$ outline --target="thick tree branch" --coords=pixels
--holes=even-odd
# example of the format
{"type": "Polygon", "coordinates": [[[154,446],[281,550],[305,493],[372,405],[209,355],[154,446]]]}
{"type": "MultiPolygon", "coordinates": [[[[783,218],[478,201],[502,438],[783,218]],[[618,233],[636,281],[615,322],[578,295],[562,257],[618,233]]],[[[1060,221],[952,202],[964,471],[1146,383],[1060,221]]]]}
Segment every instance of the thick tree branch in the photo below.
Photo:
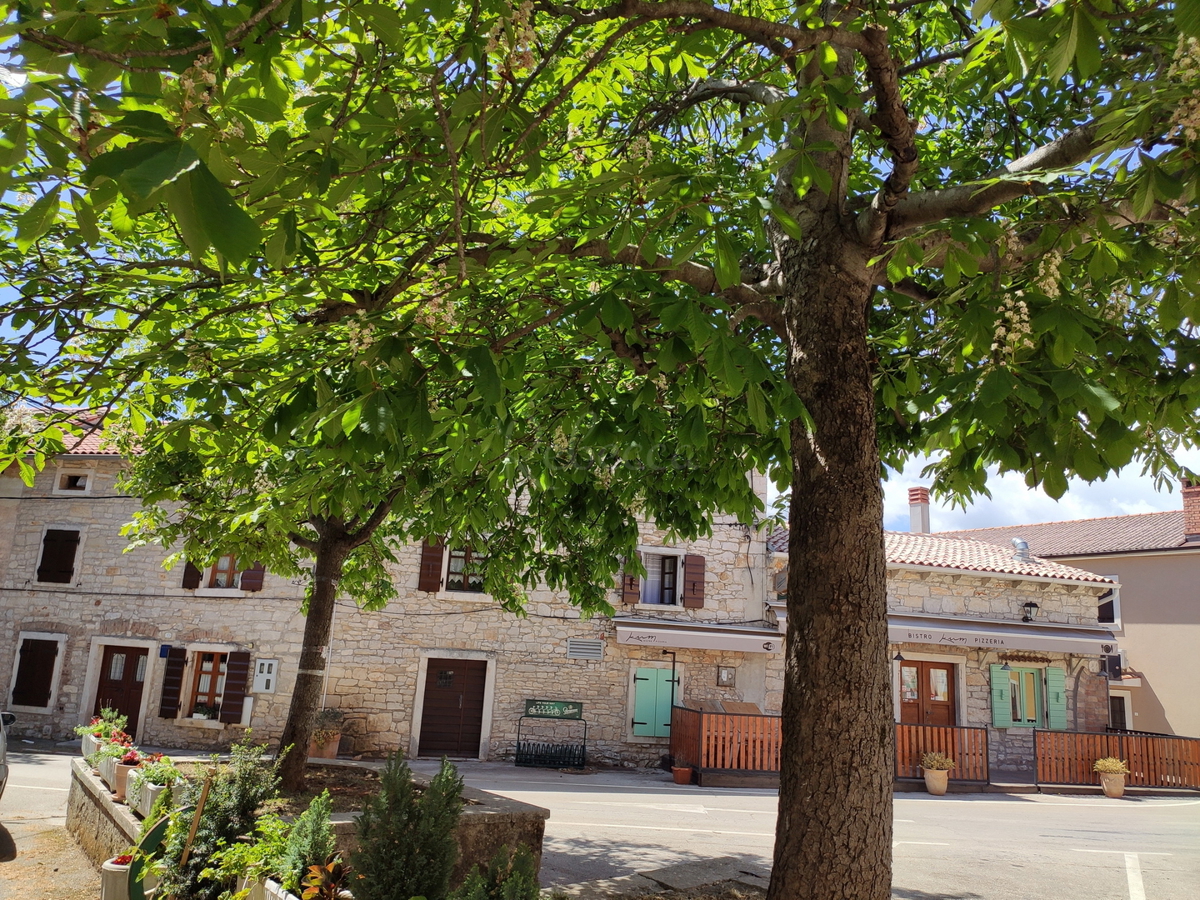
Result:
{"type": "Polygon", "coordinates": [[[876,110],[870,119],[883,138],[892,160],[892,170],[867,210],[858,217],[857,226],[860,239],[866,247],[874,249],[881,244],[888,230],[889,219],[894,209],[908,190],[909,186],[919,167],[919,159],[915,144],[915,129],[900,95],[899,76],[896,61],[892,58],[886,29],[870,24],[862,32],[867,47],[863,51],[868,77],[872,84],[876,102],[876,110]]]}
{"type": "Polygon", "coordinates": [[[742,103],[756,103],[764,106],[784,100],[788,95],[785,91],[772,85],[759,82],[741,82],[731,79],[712,78],[700,83],[695,90],[686,95],[680,102],[681,109],[704,102],[710,99],[721,98],[733,100],[742,103]]]}
{"type": "Polygon", "coordinates": [[[979,215],[999,205],[1034,192],[1037,181],[1019,179],[1020,175],[1073,167],[1092,157],[1101,145],[1095,121],[1074,128],[1061,137],[1034,150],[977,182],[910,194],[896,205],[890,216],[887,236],[892,238],[930,223],[953,217],[979,215]]]}

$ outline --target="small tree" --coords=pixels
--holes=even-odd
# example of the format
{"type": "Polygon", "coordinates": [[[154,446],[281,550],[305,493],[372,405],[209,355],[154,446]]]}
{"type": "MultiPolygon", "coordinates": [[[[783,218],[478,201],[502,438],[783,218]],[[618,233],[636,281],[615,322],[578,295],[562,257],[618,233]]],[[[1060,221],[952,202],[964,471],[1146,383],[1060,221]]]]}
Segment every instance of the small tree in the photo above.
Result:
{"type": "Polygon", "coordinates": [[[450,879],[458,854],[454,833],[462,807],[461,793],[463,784],[453,765],[444,759],[438,772],[425,790],[418,790],[413,782],[411,771],[400,753],[389,758],[382,777],[380,792],[369,799],[358,821],[359,847],[352,857],[353,881],[352,892],[357,900],[409,900],[414,897],[423,897],[427,900],[444,900],[448,892],[450,879]]]}

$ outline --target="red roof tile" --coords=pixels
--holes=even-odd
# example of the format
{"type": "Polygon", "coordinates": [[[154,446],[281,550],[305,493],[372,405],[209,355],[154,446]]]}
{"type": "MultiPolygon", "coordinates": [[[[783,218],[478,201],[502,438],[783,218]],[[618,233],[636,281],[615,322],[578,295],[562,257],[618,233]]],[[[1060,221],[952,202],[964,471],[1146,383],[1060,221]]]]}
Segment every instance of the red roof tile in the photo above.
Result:
{"type": "Polygon", "coordinates": [[[1196,542],[1187,542],[1185,535],[1183,510],[1168,511],[1056,522],[943,532],[938,533],[939,537],[958,538],[1004,544],[1017,537],[1027,541],[1032,553],[1044,557],[1072,556],[1153,550],[1165,550],[1196,546],[1196,542]]]}
{"type": "Polygon", "coordinates": [[[120,452],[113,443],[107,440],[100,429],[94,429],[87,432],[81,437],[66,435],[64,453],[68,455],[90,455],[119,456],[120,452]]]}
{"type": "MultiPolygon", "coordinates": [[[[950,538],[944,536],[905,532],[885,532],[885,547],[888,566],[913,566],[974,572],[1018,575],[1104,584],[1112,581],[1097,574],[1035,557],[1023,560],[1015,558],[1013,548],[977,540],[950,538]]],[[[768,547],[775,552],[787,552],[787,530],[775,531],[768,539],[768,547]]]]}

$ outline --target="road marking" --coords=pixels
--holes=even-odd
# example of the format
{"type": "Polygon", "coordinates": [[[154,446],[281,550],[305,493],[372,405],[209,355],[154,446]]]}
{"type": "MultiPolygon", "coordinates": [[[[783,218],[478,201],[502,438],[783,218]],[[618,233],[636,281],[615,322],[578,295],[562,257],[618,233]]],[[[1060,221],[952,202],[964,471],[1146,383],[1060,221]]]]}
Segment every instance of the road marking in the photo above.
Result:
{"type": "Polygon", "coordinates": [[[945,842],[910,841],[893,841],[892,843],[893,849],[899,845],[903,844],[908,845],[945,846],[950,846],[950,844],[945,842]]]}
{"type": "Polygon", "coordinates": [[[11,783],[9,783],[8,788],[28,789],[69,792],[69,788],[26,785],[11,783]]]}
{"type": "Polygon", "coordinates": [[[1131,900],[1147,900],[1142,879],[1139,857],[1137,853],[1124,853],[1126,867],[1128,887],[1131,900]]]}
{"type": "MultiPolygon", "coordinates": [[[[1096,849],[1090,849],[1071,848],[1073,852],[1089,852],[1093,853],[1118,854],[1130,855],[1127,851],[1096,849]]],[[[1135,855],[1171,856],[1173,854],[1165,852],[1160,852],[1138,851],[1135,855]]]]}
{"type": "Polygon", "coordinates": [[[676,832],[699,834],[775,837],[775,832],[756,832],[722,831],[707,829],[683,828],[655,826],[648,826],[626,825],[603,823],[583,823],[558,821],[553,824],[585,828],[610,828],[626,830],[642,830],[676,832]]]}
{"type": "MultiPolygon", "coordinates": [[[[1159,809],[1200,805],[1200,800],[1166,803],[1168,802],[1131,803],[1127,801],[1110,803],[1092,803],[1085,799],[1078,802],[1054,802],[1023,798],[1027,797],[1031,798],[1045,795],[1013,795],[1012,799],[1002,800],[985,800],[966,795],[960,795],[956,797],[894,797],[896,802],[938,803],[943,802],[968,802],[972,805],[993,804],[1013,805],[1023,803],[1035,803],[1040,806],[1051,806],[1081,808],[1092,808],[1159,809]]],[[[1155,797],[1139,798],[1155,802],[1155,797]]]]}

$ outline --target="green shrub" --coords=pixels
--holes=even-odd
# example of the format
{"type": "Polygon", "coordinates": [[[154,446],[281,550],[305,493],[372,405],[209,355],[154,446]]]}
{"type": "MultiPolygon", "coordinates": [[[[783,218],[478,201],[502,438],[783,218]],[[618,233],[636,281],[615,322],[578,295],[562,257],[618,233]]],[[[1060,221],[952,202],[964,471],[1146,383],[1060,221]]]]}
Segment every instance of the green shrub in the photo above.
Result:
{"type": "Polygon", "coordinates": [[[253,839],[237,841],[213,853],[206,868],[200,873],[204,879],[218,883],[228,885],[241,876],[253,881],[270,877],[276,878],[283,869],[283,861],[286,855],[292,826],[275,813],[267,813],[258,819],[253,839]]]}
{"type": "Polygon", "coordinates": [[[502,846],[484,872],[477,865],[463,883],[451,896],[453,900],[538,900],[540,893],[534,857],[528,846],[521,845],[512,853],[507,846],[502,846]]]}
{"type": "Polygon", "coordinates": [[[302,881],[310,867],[324,864],[334,852],[335,844],[330,818],[332,803],[328,791],[323,791],[295,821],[287,838],[285,851],[278,872],[283,888],[299,896],[302,881]]]}
{"type": "Polygon", "coordinates": [[[418,791],[412,782],[412,772],[398,752],[390,757],[382,777],[381,792],[370,798],[358,820],[359,847],[351,861],[357,876],[352,879],[351,890],[356,900],[409,900],[414,897],[423,897],[427,900],[444,900],[448,894],[449,879],[457,857],[457,847],[453,833],[462,808],[462,780],[449,762],[443,758],[440,770],[424,791],[418,791]]]}
{"type": "MultiPolygon", "coordinates": [[[[173,817],[162,855],[164,862],[160,896],[174,897],[178,900],[218,900],[227,884],[213,873],[209,864],[215,853],[233,844],[241,835],[250,834],[256,827],[256,812],[265,801],[278,795],[278,763],[268,766],[264,761],[266,745],[254,745],[247,731],[246,737],[232,747],[230,762],[217,767],[186,864],[180,863],[193,817],[189,811],[173,817]]],[[[182,784],[184,806],[194,808],[202,789],[203,779],[182,784]]]]}
{"type": "Polygon", "coordinates": [[[168,784],[155,800],[148,815],[143,820],[139,835],[139,839],[147,834],[153,826],[164,817],[172,814],[174,810],[173,799],[173,792],[177,789],[168,784]]]}

